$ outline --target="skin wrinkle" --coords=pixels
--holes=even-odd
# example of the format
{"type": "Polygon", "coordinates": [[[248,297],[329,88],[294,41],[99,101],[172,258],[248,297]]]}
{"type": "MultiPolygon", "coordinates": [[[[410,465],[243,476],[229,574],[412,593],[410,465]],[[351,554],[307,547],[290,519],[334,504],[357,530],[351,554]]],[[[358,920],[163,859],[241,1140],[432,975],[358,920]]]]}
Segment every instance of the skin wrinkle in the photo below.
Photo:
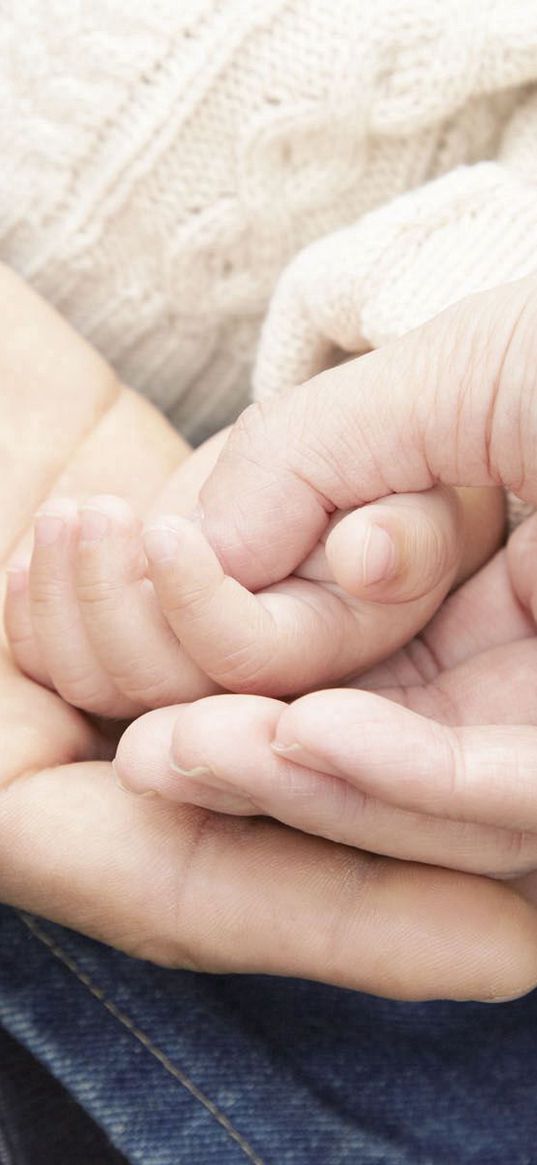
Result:
{"type": "Polygon", "coordinates": [[[166,681],[161,679],[156,673],[154,667],[150,667],[143,661],[137,661],[134,669],[139,677],[138,682],[133,682],[129,676],[111,672],[112,678],[116,684],[132,702],[148,709],[157,706],[161,706],[169,695],[169,691],[166,686],[166,681]]]}
{"type": "MultiPolygon", "coordinates": [[[[468,304],[480,297],[471,296],[443,312],[420,332],[420,342],[414,344],[413,367],[423,367],[423,381],[431,390],[423,395],[423,408],[415,414],[421,418],[419,430],[422,436],[420,447],[433,480],[455,481],[462,484],[461,461],[462,451],[466,449],[467,434],[474,432],[475,424],[472,409],[476,393],[475,385],[488,385],[490,378],[490,343],[488,334],[483,334],[480,315],[473,316],[468,310],[468,304]],[[449,392],[449,410],[445,416],[446,387],[453,384],[457,384],[457,393],[449,392]],[[444,418],[444,436],[439,430],[438,417],[444,418]]],[[[487,484],[492,484],[489,465],[487,471],[487,484]]],[[[482,463],[483,457],[480,449],[478,458],[482,463]]]]}
{"type": "MultiPolygon", "coordinates": [[[[411,449],[410,461],[406,455],[406,433],[400,431],[400,426],[397,420],[397,408],[394,404],[401,389],[401,375],[400,352],[408,363],[408,338],[394,342],[392,346],[385,349],[383,355],[386,366],[382,371],[382,384],[379,383],[379,390],[385,382],[390,384],[392,390],[388,396],[381,392],[377,393],[375,382],[369,386],[369,391],[377,401],[375,413],[376,430],[368,438],[368,432],[371,422],[367,409],[365,409],[364,425],[360,425],[360,436],[365,437],[368,458],[373,468],[373,479],[381,483],[376,489],[377,499],[396,493],[401,489],[401,480],[412,481],[416,472],[411,449]],[[393,458],[389,464],[385,464],[377,449],[382,448],[384,432],[393,432],[396,436],[397,443],[393,458]]],[[[420,344],[412,356],[413,362],[418,365],[422,358],[422,350],[420,344]]],[[[427,489],[434,484],[432,474],[429,481],[424,485],[420,482],[418,489],[427,489]]],[[[376,380],[380,381],[381,373],[376,369],[376,380]]],[[[427,384],[427,376],[422,378],[427,384]]]]}
{"type": "MultiPolygon", "coordinates": [[[[460,736],[456,727],[442,725],[439,732],[440,740],[444,744],[448,759],[442,778],[443,783],[448,784],[449,788],[448,796],[455,801],[461,798],[461,790],[468,787],[468,780],[466,774],[466,766],[464,750],[460,736]]],[[[454,820],[465,819],[464,813],[455,815],[454,820]]]]}
{"type": "MultiPolygon", "coordinates": [[[[363,474],[364,463],[370,467],[369,478],[376,482],[375,493],[377,499],[394,493],[400,488],[401,474],[396,458],[393,463],[395,475],[392,481],[387,474],[385,467],[377,454],[376,447],[384,426],[379,423],[378,430],[368,436],[368,425],[362,425],[358,416],[355,441],[344,445],[342,456],[345,471],[339,472],[332,445],[320,452],[328,468],[330,482],[328,503],[332,512],[336,508],[347,509],[351,503],[349,491],[353,475],[352,468],[357,462],[363,474]],[[339,478],[342,493],[337,493],[333,483],[339,478]]],[[[367,354],[358,361],[357,371],[351,363],[336,371],[330,395],[330,410],[331,416],[340,391],[346,407],[342,413],[344,423],[341,427],[346,433],[349,427],[348,408],[348,392],[353,389],[355,377],[360,374],[360,364],[368,358],[367,354]]],[[[393,380],[395,389],[397,385],[397,356],[400,346],[396,343],[392,351],[384,350],[383,356],[389,367],[383,371],[386,380],[393,380]],[[393,361],[394,371],[392,378],[389,371],[393,361]]],[[[323,390],[315,378],[303,387],[304,394],[309,393],[315,385],[319,396],[323,390]]],[[[352,507],[362,506],[364,499],[352,494],[352,507]]],[[[319,484],[312,485],[307,473],[305,479],[311,489],[319,493],[319,484]]],[[[311,415],[311,404],[308,396],[308,408],[303,410],[304,415],[311,415]]],[[[317,446],[314,451],[316,459],[314,463],[317,471],[319,451],[317,446]]],[[[403,453],[403,445],[398,441],[398,457],[403,453]]],[[[371,384],[368,389],[374,396],[376,388],[371,384]]],[[[420,489],[433,484],[432,477],[431,482],[424,486],[420,482],[420,489]]],[[[367,416],[368,424],[371,417],[367,416]]]]}
{"type": "MultiPolygon", "coordinates": [[[[189,940],[185,933],[185,918],[196,913],[195,907],[199,894],[195,887],[199,866],[203,869],[206,859],[205,853],[210,842],[214,842],[215,834],[219,834],[220,818],[211,810],[196,807],[193,817],[194,827],[189,832],[188,852],[182,858],[180,882],[174,881],[170,909],[172,921],[172,954],[169,965],[177,965],[177,944],[184,953],[181,957],[186,959],[185,963],[191,970],[199,972],[207,970],[202,957],[196,952],[196,943],[189,940]],[[178,945],[179,934],[182,939],[178,945]]],[[[234,823],[241,822],[241,818],[233,818],[234,823]]]]}
{"type": "MultiPolygon", "coordinates": [[[[502,482],[501,470],[498,469],[496,457],[493,451],[494,445],[494,432],[496,428],[500,403],[505,385],[505,373],[512,350],[518,347],[518,338],[520,317],[515,316],[506,341],[501,344],[499,365],[495,359],[493,363],[494,373],[487,403],[483,433],[484,460],[489,479],[496,484],[502,484],[509,488],[510,483],[506,481],[502,482]]],[[[494,344],[493,335],[488,342],[494,344]]],[[[522,453],[522,446],[518,451],[522,453]]]]}
{"type": "MultiPolygon", "coordinates": [[[[265,455],[267,448],[271,451],[269,477],[266,488],[269,498],[274,487],[280,505],[283,500],[286,492],[281,483],[281,474],[290,479],[294,476],[292,468],[280,463],[281,459],[281,441],[274,449],[271,437],[271,404],[257,402],[247,408],[241,415],[232,430],[221,455],[222,464],[232,463],[235,474],[240,481],[240,463],[253,465],[257,470],[263,469],[266,474],[266,465],[260,465],[258,457],[249,453],[249,446],[258,447],[257,423],[260,416],[264,435],[263,448],[265,455]],[[255,436],[255,441],[250,440],[252,432],[255,436]],[[275,471],[278,466],[280,474],[275,471]]],[[[265,547],[256,549],[255,556],[240,528],[240,504],[234,506],[232,511],[234,530],[242,549],[250,560],[254,557],[261,565],[266,576],[265,585],[280,581],[288,571],[272,571],[270,562],[265,560],[265,547]]],[[[219,542],[219,555],[225,570],[226,566],[225,539],[219,542]]],[[[202,508],[204,503],[204,486],[202,486],[200,497],[202,508]]],[[[311,484],[306,479],[305,484],[308,493],[311,493],[311,484]]],[[[267,523],[270,530],[271,514],[270,510],[267,514],[267,523]]],[[[271,549],[269,539],[268,552],[271,549]]]]}
{"type": "Polygon", "coordinates": [[[305,434],[302,439],[295,440],[294,451],[295,473],[300,462],[300,474],[310,483],[310,487],[319,494],[319,487],[311,485],[311,478],[308,469],[309,464],[313,465],[315,478],[319,473],[319,468],[326,467],[330,481],[330,498],[321,492],[322,505],[327,515],[342,507],[340,501],[345,495],[348,489],[347,468],[357,456],[363,460],[363,455],[357,440],[365,447],[368,458],[373,459],[369,442],[364,442],[364,433],[356,434],[350,426],[346,407],[341,408],[339,385],[334,385],[328,399],[317,384],[314,400],[319,417],[311,419],[311,411],[305,407],[303,411],[305,434]],[[331,424],[335,416],[340,418],[340,423],[336,427],[338,446],[334,449],[331,432],[329,440],[324,439],[326,426],[324,422],[325,414],[330,414],[331,424]],[[310,426],[306,426],[306,418],[309,412],[310,426]]]}
{"type": "MultiPolygon", "coordinates": [[[[346,643],[346,636],[351,623],[358,622],[364,617],[359,609],[344,606],[344,617],[337,625],[338,636],[336,640],[332,637],[330,648],[331,657],[333,657],[335,667],[337,661],[341,659],[346,643]]],[[[298,600],[302,606],[312,613],[313,617],[325,628],[331,625],[332,620],[328,617],[326,603],[318,603],[312,594],[305,595],[300,594],[298,600]]],[[[271,614],[271,601],[272,597],[270,593],[262,597],[263,607],[271,614]]],[[[335,679],[340,674],[341,664],[336,668],[335,679]]],[[[334,600],[340,603],[340,595],[334,594],[334,600]]],[[[270,666],[268,674],[272,676],[272,666],[270,666]]],[[[277,602],[279,596],[274,596],[277,602]]],[[[334,583],[334,590],[338,589],[334,583]]],[[[330,586],[325,589],[332,590],[330,586]]]]}
{"type": "MultiPolygon", "coordinates": [[[[186,951],[189,966],[193,969],[213,973],[233,971],[228,954],[225,959],[219,959],[214,950],[209,954],[206,948],[208,934],[199,934],[199,901],[204,899],[204,886],[213,879],[215,858],[226,866],[226,850],[236,851],[239,846],[254,849],[255,836],[267,823],[262,818],[234,817],[199,808],[194,834],[190,841],[188,854],[182,866],[180,887],[175,886],[173,911],[174,919],[173,935],[181,935],[181,949],[186,951]]],[[[245,924],[245,908],[249,909],[249,898],[241,898],[238,909],[234,911],[243,928],[245,924]]],[[[273,828],[285,830],[279,823],[269,822],[273,828]]],[[[176,951],[172,965],[178,966],[176,951]]],[[[228,897],[226,893],[225,906],[228,911],[228,897]]]]}
{"type": "MultiPolygon", "coordinates": [[[[478,428],[482,431],[482,443],[471,460],[482,465],[485,484],[514,488],[509,475],[504,472],[495,452],[494,433],[498,426],[498,417],[505,388],[510,408],[501,416],[501,428],[512,412],[512,386],[506,383],[506,371],[510,363],[526,346],[520,339],[520,331],[528,312],[533,313],[525,289],[522,295],[519,291],[512,320],[508,321],[507,334],[504,314],[498,311],[504,308],[505,296],[496,307],[497,291],[484,294],[495,307],[493,323],[483,329],[481,312],[473,316],[468,310],[468,304],[484,297],[472,296],[444,312],[440,318],[450,335],[454,329],[456,340],[444,346],[447,368],[439,369],[433,379],[433,400],[424,419],[424,452],[435,479],[440,475],[447,481],[454,475],[458,483],[462,482],[461,459],[467,444],[467,433],[475,431],[474,405],[476,401],[483,418],[478,428]],[[438,432],[438,416],[443,416],[445,380],[457,383],[457,394],[450,393],[450,407],[445,441],[438,432]],[[452,471],[444,460],[446,449],[459,451],[452,471]]],[[[443,345],[432,344],[428,353],[429,373],[431,361],[443,345]]],[[[500,446],[511,445],[503,435],[500,446]]],[[[433,320],[432,329],[440,324],[433,320]]]]}
{"type": "MultiPolygon", "coordinates": [[[[261,486],[255,486],[258,492],[262,489],[270,492],[276,484],[278,493],[282,492],[281,474],[293,476],[292,470],[281,463],[281,440],[272,441],[272,412],[270,402],[253,402],[239,417],[232,430],[225,453],[226,458],[232,455],[233,459],[253,466],[258,470],[263,469],[269,480],[261,486]],[[263,443],[264,453],[269,455],[261,464],[254,452],[259,446],[258,418],[261,418],[260,426],[264,438],[263,443]],[[254,451],[251,455],[247,449],[251,445],[254,451]]],[[[289,423],[289,431],[294,436],[292,423],[289,423]]],[[[310,490],[310,482],[306,482],[310,490]]]]}
{"type": "MultiPolygon", "coordinates": [[[[452,379],[455,373],[449,373],[449,365],[453,363],[453,349],[450,345],[427,343],[431,325],[426,325],[422,337],[422,344],[414,345],[413,357],[417,379],[422,381],[425,391],[415,398],[415,407],[414,416],[418,438],[416,444],[425,466],[429,488],[441,478],[445,466],[437,461],[439,449],[442,458],[448,446],[446,440],[438,437],[438,418],[443,415],[444,403],[444,379],[446,375],[445,365],[448,365],[448,378],[452,379]],[[439,350],[443,352],[444,367],[440,366],[439,350]],[[430,434],[432,428],[432,440],[430,434]]],[[[450,410],[448,421],[448,434],[451,442],[453,432],[457,441],[459,430],[458,402],[455,401],[455,417],[450,410]]],[[[439,319],[445,324],[445,313],[439,319]]],[[[440,327],[438,319],[435,326],[440,327]]]]}
{"type": "Polygon", "coordinates": [[[257,652],[256,641],[254,637],[247,645],[235,650],[226,657],[226,663],[220,665],[216,670],[222,687],[228,687],[230,691],[240,691],[244,687],[252,694],[265,694],[267,687],[271,687],[272,673],[272,661],[263,658],[251,659],[257,652]]]}
{"type": "Polygon", "coordinates": [[[374,806],[375,798],[353,786],[344,778],[334,777],[333,796],[338,799],[339,819],[349,823],[354,820],[367,818],[368,809],[374,806]]]}
{"type": "MultiPolygon", "coordinates": [[[[521,466],[520,475],[514,478],[510,474],[505,474],[505,485],[520,497],[526,497],[526,482],[532,479],[526,468],[527,439],[524,432],[531,432],[531,424],[525,429],[524,420],[535,415],[535,409],[537,394],[537,377],[535,373],[537,354],[537,347],[534,336],[534,324],[536,293],[523,299],[521,309],[516,316],[500,364],[497,380],[497,389],[496,406],[491,419],[489,438],[490,459],[493,460],[494,430],[502,427],[506,419],[510,420],[513,412],[512,400],[513,396],[512,384],[508,375],[509,368],[512,358],[516,368],[521,356],[524,355],[523,370],[518,389],[518,407],[515,411],[517,423],[516,438],[510,446],[511,457],[516,450],[516,460],[521,466]],[[508,403],[498,419],[499,405],[505,395],[508,403]],[[530,337],[529,345],[525,342],[524,333],[528,329],[530,337]],[[529,349],[529,359],[525,354],[529,349]]],[[[500,440],[500,446],[505,443],[500,440]]]]}
{"type": "MultiPolygon", "coordinates": [[[[306,435],[302,441],[294,437],[292,449],[292,472],[295,479],[305,483],[309,491],[318,499],[327,518],[338,509],[345,509],[349,506],[348,497],[349,485],[347,469],[356,459],[372,461],[375,471],[379,474],[369,442],[364,445],[364,434],[360,431],[356,445],[351,436],[348,440],[343,440],[342,433],[349,432],[349,421],[346,409],[339,409],[339,391],[345,398],[346,384],[336,380],[325,404],[326,389],[322,388],[315,378],[307,384],[300,387],[308,406],[300,410],[306,435]],[[330,411],[330,418],[339,411],[343,421],[338,437],[340,447],[336,455],[332,443],[326,444],[321,438],[325,427],[322,422],[325,411],[330,411]],[[323,490],[319,483],[319,468],[326,467],[329,484],[328,489],[323,490]],[[312,409],[315,418],[315,409],[320,415],[320,421],[312,421],[312,409]],[[318,433],[312,445],[312,436],[318,433]]],[[[361,504],[359,499],[354,505],[361,504]]]]}
{"type": "Polygon", "coordinates": [[[426,627],[405,647],[406,654],[412,665],[416,670],[421,683],[432,683],[441,675],[443,668],[442,663],[436,652],[431,638],[426,627]]]}
{"type": "MultiPolygon", "coordinates": [[[[325,521],[337,508],[337,500],[330,497],[314,479],[316,475],[309,472],[310,462],[317,471],[320,461],[328,466],[329,475],[337,472],[337,467],[331,464],[333,449],[324,450],[316,441],[314,447],[311,446],[312,430],[323,429],[322,422],[312,423],[312,418],[319,414],[321,422],[327,406],[326,378],[331,374],[327,372],[320,389],[317,376],[304,384],[298,385],[283,403],[287,411],[286,427],[288,438],[288,445],[285,449],[286,459],[282,469],[293,479],[306,486],[308,498],[315,501],[320,509],[320,515],[325,521]],[[307,403],[307,409],[301,404],[305,396],[307,403]]],[[[331,386],[328,398],[330,414],[334,410],[338,392],[332,391],[331,386]]],[[[281,438],[277,456],[281,457],[281,438]]],[[[342,476],[342,488],[346,481],[342,476]]]]}
{"type": "MultiPolygon", "coordinates": [[[[376,907],[371,907],[371,888],[376,887],[384,881],[389,881],[391,877],[391,859],[385,858],[363,851],[357,856],[350,847],[341,847],[331,878],[337,888],[338,901],[350,900],[354,906],[352,910],[340,909],[329,918],[318,937],[322,939],[323,952],[320,965],[326,965],[331,982],[344,983],[347,978],[345,970],[346,953],[353,944],[349,931],[353,930],[358,915],[362,924],[377,913],[376,907]]],[[[385,965],[382,953],[379,960],[385,965]]],[[[390,977],[394,971],[390,968],[390,977]]]]}
{"type": "MultiPolygon", "coordinates": [[[[460,450],[464,448],[467,429],[471,424],[476,393],[474,385],[480,380],[487,386],[489,379],[490,335],[482,337],[480,330],[476,330],[474,323],[468,325],[467,319],[463,316],[459,326],[461,337],[460,350],[457,351],[454,371],[459,388],[456,399],[455,412],[455,448],[457,452],[455,467],[457,478],[461,478],[461,463],[460,450]],[[471,420],[468,425],[467,412],[471,420]],[[472,375],[467,371],[472,368],[472,375]],[[463,352],[465,358],[460,360],[463,352]]],[[[494,407],[495,389],[494,385],[488,402],[490,411],[487,417],[484,428],[484,454],[480,458],[485,461],[487,478],[492,477],[492,468],[488,455],[487,427],[491,420],[494,407]]],[[[482,406],[478,395],[478,408],[482,406]]],[[[460,317],[460,309],[456,313],[460,317]]]]}
{"type": "MultiPolygon", "coordinates": [[[[401,472],[401,462],[406,451],[404,441],[400,439],[397,448],[397,456],[393,460],[394,477],[392,479],[389,471],[391,467],[383,467],[376,449],[375,433],[373,439],[368,442],[368,453],[377,477],[385,481],[387,495],[396,493],[400,490],[401,472]]],[[[380,446],[382,443],[382,431],[398,431],[397,421],[393,417],[393,397],[386,401],[387,417],[382,417],[379,410],[376,415],[376,419],[380,434],[380,446]]],[[[397,366],[396,352],[391,353],[392,377],[394,388],[398,385],[399,370],[397,366]]],[[[409,475],[411,479],[414,472],[413,467],[409,465],[409,475]]],[[[430,485],[434,484],[431,477],[430,485]]],[[[424,488],[430,488],[427,483],[424,488]]],[[[367,433],[367,424],[364,429],[367,433]]]]}
{"type": "MultiPolygon", "coordinates": [[[[453,696],[442,686],[441,673],[431,684],[432,690],[434,714],[429,716],[432,719],[440,718],[441,722],[450,726],[456,726],[460,720],[460,711],[455,697],[453,696]]],[[[428,686],[419,689],[425,698],[428,691],[428,686]]],[[[422,711],[421,714],[428,716],[427,712],[422,711]]],[[[416,710],[420,710],[418,706],[416,710]]]]}
{"type": "Polygon", "coordinates": [[[521,877],[534,871],[537,859],[537,853],[531,854],[532,845],[537,852],[537,836],[533,833],[522,829],[500,829],[502,837],[503,852],[502,856],[507,864],[507,870],[505,874],[493,872],[490,876],[506,880],[513,880],[512,869],[517,870],[516,877],[521,877]],[[525,859],[525,851],[530,848],[530,855],[525,859]]]}

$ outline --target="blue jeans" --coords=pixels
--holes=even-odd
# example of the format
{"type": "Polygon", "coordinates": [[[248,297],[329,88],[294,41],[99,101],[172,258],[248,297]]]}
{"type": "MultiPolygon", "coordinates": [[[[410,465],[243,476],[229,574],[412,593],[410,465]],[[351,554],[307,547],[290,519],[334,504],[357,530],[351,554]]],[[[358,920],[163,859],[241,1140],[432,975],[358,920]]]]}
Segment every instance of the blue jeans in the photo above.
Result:
{"type": "Polygon", "coordinates": [[[0,907],[0,1024],[42,1062],[106,1133],[113,1144],[135,1165],[354,1165],[535,1165],[537,1161],[537,992],[512,1004],[397,1003],[312,983],[255,976],[215,976],[163,970],[133,959],[57,926],[0,907]]]}

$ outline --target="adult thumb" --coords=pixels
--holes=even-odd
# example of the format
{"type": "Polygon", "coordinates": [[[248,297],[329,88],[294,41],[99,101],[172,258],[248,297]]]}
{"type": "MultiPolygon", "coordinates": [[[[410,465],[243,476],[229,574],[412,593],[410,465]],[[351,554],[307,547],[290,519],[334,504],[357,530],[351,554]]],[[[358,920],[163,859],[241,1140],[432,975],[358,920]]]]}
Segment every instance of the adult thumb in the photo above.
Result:
{"type": "Polygon", "coordinates": [[[526,500],[537,504],[537,275],[467,298],[419,328],[379,350],[325,372],[268,403],[250,406],[238,421],[200,495],[204,530],[226,570],[253,590],[286,577],[315,546],[335,509],[349,509],[393,493],[425,490],[437,483],[465,486],[504,485],[526,500]]]}

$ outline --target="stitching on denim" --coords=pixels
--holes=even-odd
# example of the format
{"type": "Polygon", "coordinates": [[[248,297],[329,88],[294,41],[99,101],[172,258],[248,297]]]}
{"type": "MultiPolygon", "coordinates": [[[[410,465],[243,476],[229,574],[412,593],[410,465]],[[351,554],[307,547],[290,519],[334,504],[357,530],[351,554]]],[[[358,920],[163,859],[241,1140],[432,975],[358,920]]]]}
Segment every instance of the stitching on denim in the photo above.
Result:
{"type": "Polygon", "coordinates": [[[104,991],[94,983],[88,974],[80,968],[76,962],[36,921],[33,917],[22,912],[18,912],[19,917],[36,939],[48,948],[51,954],[61,962],[76,978],[102,1005],[160,1064],[193,1098],[200,1103],[213,1118],[237,1144],[252,1165],[266,1165],[246,1139],[233,1125],[229,1118],[189,1077],[184,1071],[175,1064],[129,1016],[111,1000],[107,998],[104,991]]]}

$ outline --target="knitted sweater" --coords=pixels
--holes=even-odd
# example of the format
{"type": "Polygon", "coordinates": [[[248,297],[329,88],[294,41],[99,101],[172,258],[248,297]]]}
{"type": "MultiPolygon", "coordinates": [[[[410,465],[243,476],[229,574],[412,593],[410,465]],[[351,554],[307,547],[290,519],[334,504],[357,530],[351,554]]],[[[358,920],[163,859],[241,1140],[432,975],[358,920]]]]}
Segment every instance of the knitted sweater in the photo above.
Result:
{"type": "Polygon", "coordinates": [[[26,0],[5,6],[0,20],[0,258],[18,270],[106,355],[124,379],[160,405],[190,439],[197,440],[235,416],[250,395],[256,351],[255,393],[262,398],[304,378],[330,362],[335,349],[358,353],[416,325],[466,293],[521,276],[537,267],[537,3],[526,0],[264,0],[26,0]]]}

